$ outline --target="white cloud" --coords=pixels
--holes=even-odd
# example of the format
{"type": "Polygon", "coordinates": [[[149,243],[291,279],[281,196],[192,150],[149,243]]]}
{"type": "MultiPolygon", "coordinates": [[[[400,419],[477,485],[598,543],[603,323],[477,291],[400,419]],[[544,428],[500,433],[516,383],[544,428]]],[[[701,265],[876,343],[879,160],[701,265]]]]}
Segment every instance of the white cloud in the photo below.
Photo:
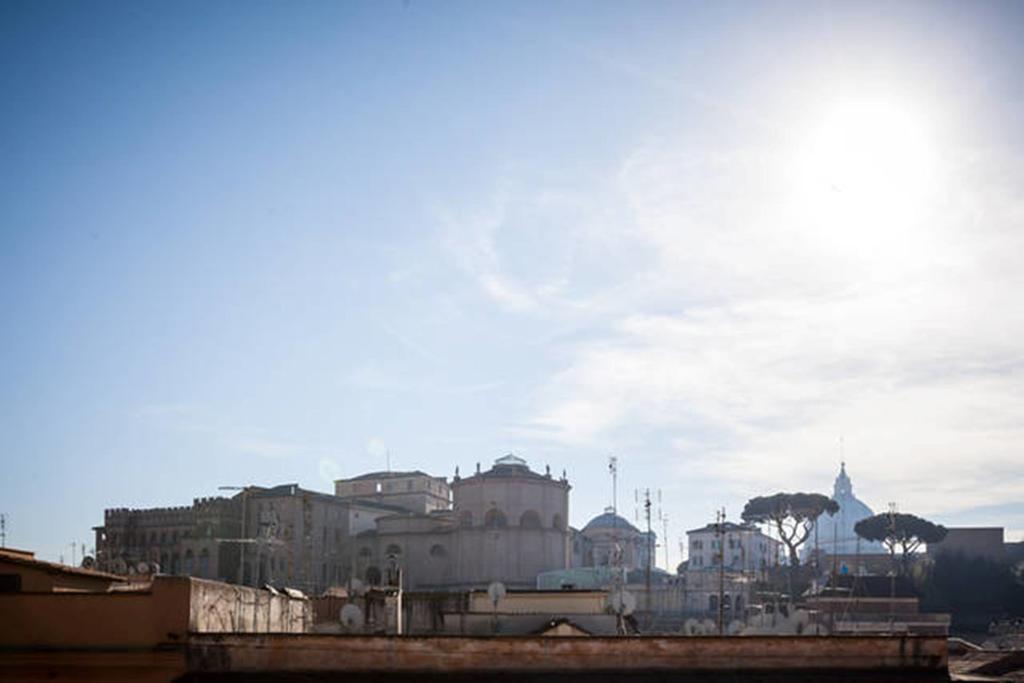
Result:
{"type": "MultiPolygon", "coordinates": [[[[1021,176],[1021,160],[996,154],[945,153],[929,187],[914,189],[920,202],[883,225],[853,229],[839,216],[808,214],[791,188],[794,159],[772,148],[702,155],[659,140],[630,156],[615,177],[614,191],[590,198],[599,206],[588,215],[621,216],[622,224],[599,223],[601,230],[568,233],[609,244],[632,242],[630,273],[585,287],[571,276],[554,295],[540,296],[530,270],[489,283],[487,272],[502,262],[499,234],[516,227],[505,218],[509,206],[532,203],[507,192],[478,234],[474,273],[494,300],[509,309],[579,322],[589,333],[561,341],[557,351],[568,360],[538,391],[536,413],[513,428],[518,434],[590,450],[644,434],[649,446],[674,454],[679,477],[703,477],[738,495],[766,489],[809,487],[832,478],[838,459],[837,437],[845,434],[860,492],[877,505],[892,499],[907,508],[935,514],[1022,498],[1018,443],[1024,442],[1024,350],[1024,307],[1017,302],[1024,280],[1018,261],[1024,250],[1024,204],[1001,178],[1021,176]]],[[[621,274],[622,255],[603,252],[610,273],[621,274]]]]}

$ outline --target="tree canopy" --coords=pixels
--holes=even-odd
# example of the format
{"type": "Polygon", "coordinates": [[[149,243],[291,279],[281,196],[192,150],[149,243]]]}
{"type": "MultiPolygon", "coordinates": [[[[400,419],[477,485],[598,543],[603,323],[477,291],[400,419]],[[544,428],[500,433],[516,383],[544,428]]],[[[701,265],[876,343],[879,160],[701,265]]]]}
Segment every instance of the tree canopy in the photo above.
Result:
{"type": "Polygon", "coordinates": [[[767,523],[775,526],[782,541],[788,548],[791,567],[800,564],[797,550],[808,538],[818,517],[826,512],[831,516],[840,510],[838,503],[825,495],[814,493],[778,493],[771,496],[756,497],[749,500],[742,513],[742,519],[749,523],[767,523]]]}
{"type": "Polygon", "coordinates": [[[893,556],[899,548],[904,565],[921,544],[936,543],[942,540],[947,534],[946,528],[912,514],[900,513],[882,513],[858,521],[854,528],[855,533],[865,540],[883,542],[893,556]]]}

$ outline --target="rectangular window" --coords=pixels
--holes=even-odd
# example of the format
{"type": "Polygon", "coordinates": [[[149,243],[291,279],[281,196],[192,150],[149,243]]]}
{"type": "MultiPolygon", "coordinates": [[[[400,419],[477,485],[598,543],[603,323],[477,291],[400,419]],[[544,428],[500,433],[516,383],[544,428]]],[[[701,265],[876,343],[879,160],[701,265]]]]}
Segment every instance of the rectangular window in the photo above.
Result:
{"type": "Polygon", "coordinates": [[[21,592],[21,575],[17,574],[0,574],[0,593],[14,593],[21,592]]]}

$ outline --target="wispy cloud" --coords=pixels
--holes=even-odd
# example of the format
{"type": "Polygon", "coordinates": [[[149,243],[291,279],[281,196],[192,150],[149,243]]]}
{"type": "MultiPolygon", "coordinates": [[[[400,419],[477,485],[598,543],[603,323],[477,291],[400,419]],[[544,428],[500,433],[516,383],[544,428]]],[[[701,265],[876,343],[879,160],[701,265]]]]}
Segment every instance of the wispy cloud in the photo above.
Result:
{"type": "MultiPolygon", "coordinates": [[[[862,490],[875,500],[895,499],[925,513],[948,513],[985,504],[1019,501],[1024,493],[1018,449],[1024,437],[1024,354],[1018,341],[1024,333],[1024,308],[1016,302],[1024,277],[1011,254],[1024,254],[1023,205],[1008,185],[987,179],[1008,171],[1019,178],[1024,166],[1019,159],[987,153],[982,170],[976,156],[948,152],[917,212],[886,230],[867,224],[852,231],[829,224],[829,216],[808,214],[792,190],[795,161],[780,149],[745,149],[706,154],[659,140],[631,154],[614,175],[613,191],[598,195],[580,187],[598,206],[590,213],[620,216],[622,221],[594,239],[631,241],[631,272],[622,273],[616,254],[605,259],[615,283],[562,287],[555,296],[537,296],[528,268],[509,286],[531,303],[517,306],[491,291],[494,302],[516,312],[569,319],[587,333],[560,338],[556,352],[567,360],[538,390],[534,415],[508,427],[516,436],[596,451],[619,438],[646,439],[646,447],[673,454],[675,475],[713,480],[723,490],[742,493],[828,481],[838,461],[837,437],[845,434],[862,490]]],[[[449,220],[445,225],[477,225],[476,237],[460,242],[476,255],[475,266],[463,268],[482,282],[502,262],[501,231],[516,231],[507,207],[532,203],[505,192],[485,222],[449,220]]]]}

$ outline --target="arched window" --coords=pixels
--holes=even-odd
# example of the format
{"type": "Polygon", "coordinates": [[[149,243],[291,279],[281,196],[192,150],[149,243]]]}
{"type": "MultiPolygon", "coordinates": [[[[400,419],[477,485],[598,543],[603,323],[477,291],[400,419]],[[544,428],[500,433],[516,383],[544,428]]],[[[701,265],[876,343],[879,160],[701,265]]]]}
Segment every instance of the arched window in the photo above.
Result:
{"type": "Polygon", "coordinates": [[[381,584],[382,575],[380,569],[375,566],[370,566],[365,573],[365,579],[367,584],[371,586],[377,586],[381,584]]]}
{"type": "Polygon", "coordinates": [[[487,528],[502,528],[507,527],[507,519],[503,512],[502,512],[496,508],[492,508],[487,511],[484,520],[484,526],[487,528]]]}
{"type": "Polygon", "coordinates": [[[541,528],[541,522],[538,513],[532,510],[526,510],[521,516],[519,522],[519,526],[523,528],[536,529],[541,528]]]}
{"type": "Polygon", "coordinates": [[[185,552],[184,558],[184,562],[183,573],[190,576],[193,574],[194,566],[194,555],[191,549],[190,549],[185,552]]]}
{"type": "Polygon", "coordinates": [[[199,576],[205,578],[209,578],[210,576],[209,572],[210,568],[210,554],[207,548],[201,550],[199,557],[199,576]]]}
{"type": "Polygon", "coordinates": [[[556,529],[561,530],[565,530],[565,521],[561,515],[556,513],[553,517],[552,526],[556,529]]]}
{"type": "Polygon", "coordinates": [[[447,550],[443,545],[439,544],[434,544],[430,549],[429,553],[431,558],[438,559],[445,559],[447,556],[447,550]]]}
{"type": "Polygon", "coordinates": [[[402,553],[400,546],[393,544],[389,544],[386,549],[386,556],[392,556],[399,557],[402,553]]]}

